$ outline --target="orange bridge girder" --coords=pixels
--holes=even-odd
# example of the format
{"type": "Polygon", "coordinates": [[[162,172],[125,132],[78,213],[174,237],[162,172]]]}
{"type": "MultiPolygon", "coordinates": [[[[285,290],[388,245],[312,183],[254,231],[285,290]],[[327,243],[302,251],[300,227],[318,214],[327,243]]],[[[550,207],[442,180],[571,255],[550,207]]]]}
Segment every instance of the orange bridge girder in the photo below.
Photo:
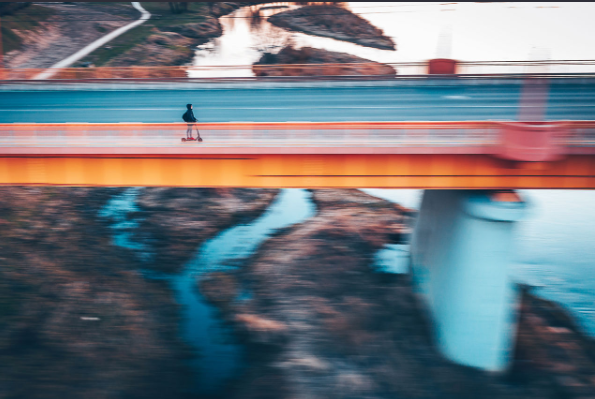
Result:
{"type": "Polygon", "coordinates": [[[180,138],[185,136],[186,124],[0,124],[0,185],[130,186],[328,188],[424,188],[447,189],[503,189],[542,188],[595,189],[595,122],[587,121],[533,124],[530,130],[561,126],[544,141],[542,131],[526,133],[517,126],[511,131],[506,122],[407,122],[239,123],[197,124],[204,142],[181,143],[180,138]],[[527,134],[540,138],[537,146],[530,141],[513,139],[527,134]]]}

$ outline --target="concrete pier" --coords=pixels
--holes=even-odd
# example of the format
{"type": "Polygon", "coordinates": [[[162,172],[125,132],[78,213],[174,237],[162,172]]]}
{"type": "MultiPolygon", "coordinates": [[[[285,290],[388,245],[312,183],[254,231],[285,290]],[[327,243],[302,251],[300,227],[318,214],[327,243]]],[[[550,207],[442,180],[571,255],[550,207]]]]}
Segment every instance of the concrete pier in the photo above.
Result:
{"type": "Polygon", "coordinates": [[[514,191],[425,190],[420,211],[411,242],[411,270],[416,289],[425,300],[433,319],[436,339],[440,349],[446,357],[457,363],[490,371],[501,371],[506,369],[515,338],[518,295],[508,273],[514,251],[514,224],[526,214],[526,204],[514,191]]]}

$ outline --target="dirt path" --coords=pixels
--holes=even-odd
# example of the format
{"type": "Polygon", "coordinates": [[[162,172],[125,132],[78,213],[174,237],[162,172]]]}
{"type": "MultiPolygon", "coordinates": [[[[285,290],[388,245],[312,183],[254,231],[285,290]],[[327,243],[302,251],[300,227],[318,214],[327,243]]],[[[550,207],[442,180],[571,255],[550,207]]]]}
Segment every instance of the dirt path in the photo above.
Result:
{"type": "Polygon", "coordinates": [[[106,34],[137,19],[140,13],[130,5],[123,5],[107,4],[103,5],[78,3],[72,5],[54,4],[43,5],[54,10],[55,14],[46,21],[42,23],[43,29],[35,31],[18,32],[23,38],[25,43],[22,51],[14,51],[4,56],[7,68],[47,68],[67,57],[106,34]]]}

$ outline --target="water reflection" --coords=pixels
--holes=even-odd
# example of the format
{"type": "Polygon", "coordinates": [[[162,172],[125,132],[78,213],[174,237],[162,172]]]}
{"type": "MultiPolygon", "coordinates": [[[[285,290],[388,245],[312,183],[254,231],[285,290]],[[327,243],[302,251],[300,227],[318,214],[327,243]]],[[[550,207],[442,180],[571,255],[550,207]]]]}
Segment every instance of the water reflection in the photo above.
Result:
{"type": "MultiPolygon", "coordinates": [[[[199,47],[194,60],[194,66],[244,66],[251,65],[260,59],[263,53],[276,53],[285,47],[290,45],[295,48],[312,47],[348,53],[369,58],[365,55],[376,54],[376,59],[380,53],[388,53],[390,58],[395,51],[382,50],[367,48],[356,44],[323,37],[318,37],[296,32],[291,32],[273,25],[267,21],[268,17],[281,12],[297,8],[303,5],[313,5],[332,4],[342,8],[349,9],[349,3],[342,2],[336,3],[319,2],[293,3],[287,2],[243,7],[226,16],[221,17],[220,21],[224,32],[222,36],[199,47]]],[[[217,68],[219,69],[189,70],[189,77],[246,77],[253,76],[252,68],[217,68]]]]}
{"type": "MultiPolygon", "coordinates": [[[[595,33],[595,27],[589,19],[595,6],[587,3],[551,3],[553,7],[544,8],[528,3],[512,7],[509,3],[451,3],[444,5],[433,3],[373,3],[353,2],[333,3],[359,15],[381,30],[397,44],[397,51],[379,50],[337,40],[286,31],[267,22],[266,18],[277,13],[305,5],[323,3],[300,2],[246,6],[220,19],[224,32],[223,36],[208,44],[199,47],[194,62],[195,66],[225,65],[229,66],[250,65],[257,61],[265,51],[276,50],[290,43],[298,49],[305,46],[347,53],[377,62],[388,63],[400,62],[419,63],[438,56],[440,35],[450,26],[452,30],[450,46],[452,57],[463,61],[507,61],[532,60],[536,48],[547,50],[551,59],[595,59],[595,47],[591,46],[589,40],[595,33]],[[557,25],[560,20],[572,21],[574,29],[561,32],[550,27],[557,25]]],[[[469,66],[461,73],[517,73],[534,72],[531,67],[506,65],[469,66]]],[[[243,77],[253,76],[250,67],[236,70],[189,70],[190,77],[238,76],[243,77]]],[[[589,65],[554,65],[547,70],[552,73],[581,72],[592,72],[593,67],[589,65]]],[[[425,66],[412,65],[399,68],[399,74],[425,74],[425,66]]]]}

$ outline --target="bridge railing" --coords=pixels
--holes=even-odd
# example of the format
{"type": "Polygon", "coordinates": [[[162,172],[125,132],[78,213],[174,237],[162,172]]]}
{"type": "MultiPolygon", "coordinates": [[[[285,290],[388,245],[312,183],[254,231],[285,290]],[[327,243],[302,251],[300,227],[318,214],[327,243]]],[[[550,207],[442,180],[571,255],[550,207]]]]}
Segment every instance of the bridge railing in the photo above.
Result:
{"type": "MultiPolygon", "coordinates": [[[[56,69],[50,80],[98,80],[121,79],[177,79],[200,78],[255,78],[255,69],[274,68],[276,74],[286,77],[297,77],[314,79],[331,76],[343,76],[353,74],[355,69],[360,72],[359,78],[395,78],[394,74],[383,75],[383,69],[378,68],[379,63],[369,63],[316,64],[232,65],[208,66],[140,66],[118,67],[73,67],[56,69]]],[[[595,60],[542,60],[538,61],[457,61],[457,74],[468,75],[544,74],[595,74],[595,60]]],[[[428,62],[401,62],[399,63],[384,63],[396,70],[396,77],[426,75],[428,71],[428,62]]],[[[16,81],[31,80],[48,69],[18,68],[0,69],[0,80],[16,81]]],[[[262,79],[268,76],[258,76],[262,79]]]]}
{"type": "MultiPolygon", "coordinates": [[[[192,153],[226,151],[233,148],[256,152],[309,153],[359,153],[437,152],[444,153],[490,153],[491,149],[501,145],[502,132],[512,123],[493,121],[479,121],[449,122],[290,122],[268,123],[196,123],[192,134],[195,138],[197,127],[204,142],[181,142],[186,136],[187,125],[183,123],[83,123],[49,124],[23,123],[0,124],[0,153],[40,153],[49,154],[72,153],[157,153],[192,153]]],[[[595,149],[595,121],[570,121],[560,122],[536,123],[537,127],[545,129],[555,128],[552,138],[547,145],[566,148],[595,149]]],[[[526,147],[536,146],[529,142],[526,147]]]]}
{"type": "MultiPolygon", "coordinates": [[[[439,145],[443,146],[464,145],[484,145],[493,140],[496,126],[488,122],[342,122],[320,123],[304,122],[258,123],[198,123],[194,125],[193,136],[199,130],[205,139],[201,146],[206,147],[219,147],[240,146],[245,147],[290,146],[313,147],[327,146],[336,147],[374,147],[386,145],[439,145]]],[[[186,145],[180,139],[186,136],[187,125],[183,123],[130,123],[102,124],[80,123],[56,124],[25,124],[0,124],[0,147],[24,146],[33,147],[41,146],[64,147],[73,146],[138,147],[178,147],[186,145]]]]}

